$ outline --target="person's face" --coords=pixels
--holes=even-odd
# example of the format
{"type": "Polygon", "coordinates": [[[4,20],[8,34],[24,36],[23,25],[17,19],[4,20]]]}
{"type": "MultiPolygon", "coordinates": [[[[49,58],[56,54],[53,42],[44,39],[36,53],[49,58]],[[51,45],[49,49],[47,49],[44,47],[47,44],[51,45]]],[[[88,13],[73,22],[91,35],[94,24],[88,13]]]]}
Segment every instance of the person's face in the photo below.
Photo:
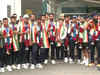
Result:
{"type": "Polygon", "coordinates": [[[11,18],[11,23],[16,23],[16,19],[15,18],[11,18]]]}
{"type": "Polygon", "coordinates": [[[83,18],[81,18],[80,21],[82,23],[86,20],[83,18]]]}
{"type": "Polygon", "coordinates": [[[78,19],[74,18],[73,17],[72,22],[77,22],[77,20],[78,19]]]}
{"type": "Polygon", "coordinates": [[[63,20],[59,20],[59,24],[63,24],[63,20]]]}
{"type": "Polygon", "coordinates": [[[100,16],[98,16],[98,20],[100,24],[100,16]]]}
{"type": "Polygon", "coordinates": [[[81,20],[81,16],[77,16],[79,17],[76,19],[80,21],[81,20]]]}
{"type": "Polygon", "coordinates": [[[44,22],[45,20],[45,16],[42,16],[41,18],[44,22]]]}
{"type": "Polygon", "coordinates": [[[21,22],[23,19],[23,17],[21,15],[20,18],[21,22]]]}
{"type": "Polygon", "coordinates": [[[28,20],[30,19],[26,18],[24,20],[25,23],[28,23],[28,20]]]}
{"type": "Polygon", "coordinates": [[[46,13],[46,19],[50,18],[49,17],[48,13],[47,15],[46,13]]]}
{"type": "Polygon", "coordinates": [[[8,25],[8,20],[4,20],[3,23],[4,25],[8,25]]]}
{"type": "Polygon", "coordinates": [[[37,22],[40,23],[41,23],[41,19],[38,19],[37,22]]]}
{"type": "Polygon", "coordinates": [[[51,14],[49,17],[50,20],[53,20],[54,19],[54,15],[51,14]]]}
{"type": "Polygon", "coordinates": [[[71,19],[68,17],[66,17],[65,20],[68,21],[71,19]]]}
{"type": "Polygon", "coordinates": [[[91,19],[87,18],[84,20],[88,22],[88,21],[91,19]]]}
{"type": "Polygon", "coordinates": [[[98,18],[98,17],[97,15],[92,18],[96,19],[98,18]]]}
{"type": "Polygon", "coordinates": [[[30,19],[33,21],[35,20],[35,15],[31,15],[30,19]]]}

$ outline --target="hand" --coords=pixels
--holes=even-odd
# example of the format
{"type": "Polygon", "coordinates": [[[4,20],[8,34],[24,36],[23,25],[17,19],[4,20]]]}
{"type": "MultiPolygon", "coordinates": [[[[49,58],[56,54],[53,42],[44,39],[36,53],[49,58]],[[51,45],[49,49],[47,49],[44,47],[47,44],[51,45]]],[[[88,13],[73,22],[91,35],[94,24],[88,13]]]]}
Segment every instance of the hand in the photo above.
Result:
{"type": "Polygon", "coordinates": [[[29,44],[31,47],[32,45],[32,43],[30,39],[29,44]]]}
{"type": "Polygon", "coordinates": [[[5,53],[8,55],[10,55],[10,52],[8,51],[5,53]]]}

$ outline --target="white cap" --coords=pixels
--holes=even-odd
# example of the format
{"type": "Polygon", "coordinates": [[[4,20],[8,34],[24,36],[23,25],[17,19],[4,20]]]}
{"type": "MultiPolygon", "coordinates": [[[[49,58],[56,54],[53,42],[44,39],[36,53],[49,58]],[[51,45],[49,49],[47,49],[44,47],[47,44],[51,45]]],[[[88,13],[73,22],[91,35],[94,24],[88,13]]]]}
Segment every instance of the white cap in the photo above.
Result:
{"type": "Polygon", "coordinates": [[[60,14],[60,17],[64,16],[64,14],[60,14]]]}
{"type": "Polygon", "coordinates": [[[22,17],[24,18],[28,18],[30,17],[26,14],[22,17]]]}

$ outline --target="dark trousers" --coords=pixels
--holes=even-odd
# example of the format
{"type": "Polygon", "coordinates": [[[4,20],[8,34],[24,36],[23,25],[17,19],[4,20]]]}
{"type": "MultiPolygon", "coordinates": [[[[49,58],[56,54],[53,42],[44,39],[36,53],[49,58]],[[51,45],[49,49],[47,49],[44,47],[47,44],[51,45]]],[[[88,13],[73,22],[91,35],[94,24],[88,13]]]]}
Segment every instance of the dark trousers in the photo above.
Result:
{"type": "Polygon", "coordinates": [[[70,51],[69,50],[71,59],[74,59],[75,57],[75,53],[74,55],[75,49],[75,41],[71,40],[70,41],[69,43],[70,51]]]}
{"type": "Polygon", "coordinates": [[[68,50],[68,48],[66,47],[64,47],[64,57],[69,57],[68,50]]]}
{"type": "Polygon", "coordinates": [[[40,48],[39,55],[39,62],[42,63],[43,63],[45,59],[49,59],[48,58],[49,53],[48,55],[49,52],[49,48],[40,48]]]}
{"type": "Polygon", "coordinates": [[[12,65],[12,55],[10,54],[11,55],[6,54],[6,60],[5,58],[6,65],[12,65]]]}
{"type": "Polygon", "coordinates": [[[56,58],[59,59],[63,59],[64,57],[64,47],[62,46],[58,47],[56,49],[56,58]]]}
{"type": "MultiPolygon", "coordinates": [[[[25,50],[26,47],[25,46],[23,41],[21,44],[21,49],[20,53],[22,57],[21,56],[22,60],[21,63],[22,61],[22,64],[26,63],[30,63],[30,48],[29,50],[25,50]]],[[[29,47],[28,46],[28,48],[29,48],[29,47]]]]}
{"type": "MultiPolygon", "coordinates": [[[[12,53],[12,49],[10,49],[9,52],[10,54],[5,53],[5,64],[8,65],[12,65],[13,63],[13,58],[12,53]]],[[[6,48],[5,51],[6,53],[6,48]]]]}
{"type": "Polygon", "coordinates": [[[20,50],[16,52],[13,52],[12,57],[13,64],[17,64],[15,65],[20,64],[21,64],[21,57],[22,59],[20,52],[20,50]]]}
{"type": "Polygon", "coordinates": [[[97,59],[99,65],[100,63],[100,41],[96,41],[95,44],[96,45],[91,45],[91,42],[89,46],[91,51],[91,63],[94,63],[95,59],[94,57],[95,55],[95,46],[98,52],[96,53],[98,53],[97,56],[98,54],[97,59]]]}
{"type": "Polygon", "coordinates": [[[96,41],[96,46],[98,53],[98,64],[100,64],[100,41],[96,41]]]}
{"type": "Polygon", "coordinates": [[[56,53],[56,47],[54,43],[52,46],[51,44],[51,58],[52,60],[55,59],[56,53]]]}
{"type": "Polygon", "coordinates": [[[23,64],[24,64],[24,57],[25,53],[24,55],[25,46],[23,41],[21,44],[20,42],[20,52],[21,58],[19,59],[21,59],[20,63],[23,64]]]}
{"type": "Polygon", "coordinates": [[[4,57],[5,53],[5,52],[3,48],[0,48],[0,67],[4,67],[5,63],[5,55],[4,57]]]}
{"type": "Polygon", "coordinates": [[[19,51],[18,64],[23,64],[24,62],[24,52],[25,46],[23,41],[21,44],[20,42],[20,46],[19,44],[20,48],[19,51]]]}
{"type": "Polygon", "coordinates": [[[83,47],[79,44],[77,44],[77,59],[81,60],[82,56],[82,48],[80,48],[80,46],[83,47]]]}
{"type": "Polygon", "coordinates": [[[95,57],[94,59],[95,53],[95,48],[96,46],[91,44],[91,42],[89,42],[90,53],[91,59],[91,63],[94,63],[95,57]]]}
{"type": "Polygon", "coordinates": [[[24,63],[30,63],[30,51],[28,50],[24,50],[24,63]]]}
{"type": "Polygon", "coordinates": [[[37,44],[33,44],[32,49],[32,56],[31,54],[32,58],[32,64],[35,64],[35,66],[38,62],[38,45],[37,44]]]}

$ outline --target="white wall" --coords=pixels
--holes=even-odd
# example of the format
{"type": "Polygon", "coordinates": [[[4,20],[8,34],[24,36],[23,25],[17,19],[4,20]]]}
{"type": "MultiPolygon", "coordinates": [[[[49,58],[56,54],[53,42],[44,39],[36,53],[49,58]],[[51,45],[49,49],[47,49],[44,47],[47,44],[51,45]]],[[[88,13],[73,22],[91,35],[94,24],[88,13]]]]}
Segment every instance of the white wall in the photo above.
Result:
{"type": "Polygon", "coordinates": [[[4,18],[5,17],[7,17],[7,5],[11,5],[11,15],[15,13],[19,16],[21,16],[21,0],[0,0],[0,20],[4,18]]]}
{"type": "Polygon", "coordinates": [[[7,0],[0,0],[0,20],[5,17],[7,17],[7,0]]]}
{"type": "Polygon", "coordinates": [[[16,0],[15,8],[15,10],[16,8],[15,13],[17,13],[17,16],[21,16],[21,0],[16,0]]]}
{"type": "Polygon", "coordinates": [[[16,16],[21,16],[21,0],[8,0],[8,5],[11,5],[11,15],[15,13],[18,15],[16,16]]]}

